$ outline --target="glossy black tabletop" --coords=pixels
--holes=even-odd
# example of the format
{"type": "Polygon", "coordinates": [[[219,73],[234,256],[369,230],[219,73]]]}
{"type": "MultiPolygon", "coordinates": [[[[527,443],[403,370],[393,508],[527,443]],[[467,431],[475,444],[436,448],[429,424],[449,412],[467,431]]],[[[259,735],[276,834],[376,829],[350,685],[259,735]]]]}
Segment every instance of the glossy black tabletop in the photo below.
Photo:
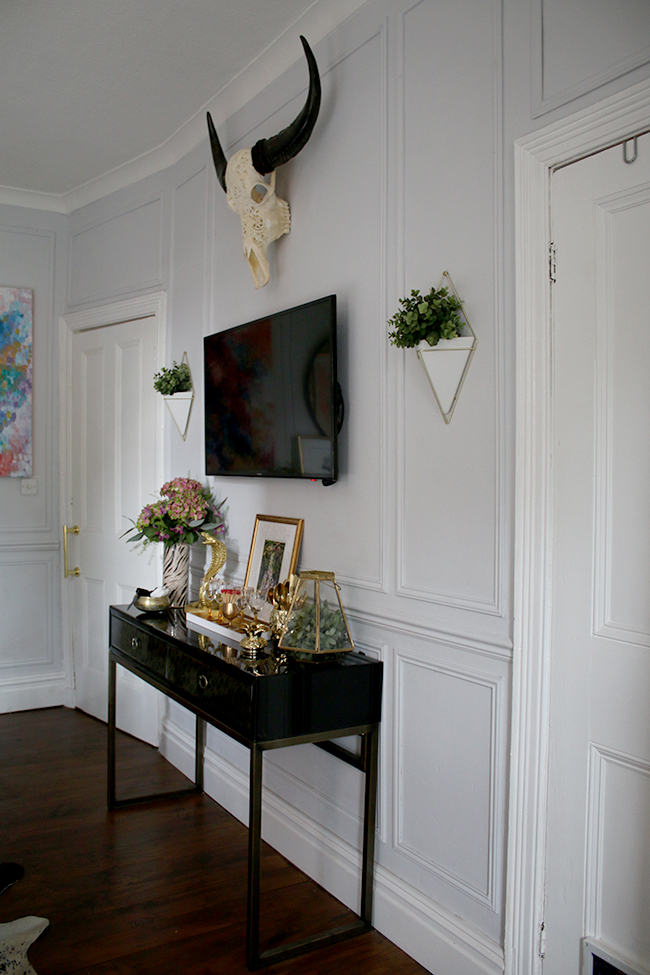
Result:
{"type": "Polygon", "coordinates": [[[218,636],[204,634],[187,626],[181,613],[148,614],[128,606],[111,606],[110,611],[110,648],[114,659],[149,679],[177,700],[199,709],[211,721],[244,742],[266,742],[374,724],[380,721],[383,664],[358,652],[336,654],[333,659],[311,663],[289,657],[281,662],[270,652],[258,660],[246,660],[240,650],[218,643],[218,636]]]}

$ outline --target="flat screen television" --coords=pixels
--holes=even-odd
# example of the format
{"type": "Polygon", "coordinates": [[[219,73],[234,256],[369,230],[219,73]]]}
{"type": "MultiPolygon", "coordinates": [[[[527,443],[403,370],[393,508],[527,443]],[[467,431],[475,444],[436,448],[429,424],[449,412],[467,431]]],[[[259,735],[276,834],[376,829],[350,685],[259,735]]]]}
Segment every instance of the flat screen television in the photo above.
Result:
{"type": "Polygon", "coordinates": [[[337,436],[342,420],[342,400],[337,380],[336,295],[326,297],[204,337],[206,474],[211,475],[300,478],[333,484],[338,478],[337,436]]]}

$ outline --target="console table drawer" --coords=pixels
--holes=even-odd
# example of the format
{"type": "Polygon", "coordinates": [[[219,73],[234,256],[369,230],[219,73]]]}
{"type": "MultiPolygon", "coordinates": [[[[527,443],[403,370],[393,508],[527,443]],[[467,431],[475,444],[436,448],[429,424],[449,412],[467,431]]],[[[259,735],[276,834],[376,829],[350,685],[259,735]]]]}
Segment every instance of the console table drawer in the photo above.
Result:
{"type": "Polygon", "coordinates": [[[252,699],[250,686],[244,685],[237,679],[212,667],[204,665],[175,647],[167,647],[167,655],[166,680],[176,688],[196,699],[203,710],[242,733],[249,734],[252,729],[252,699]]]}
{"type": "Polygon", "coordinates": [[[124,622],[114,615],[111,620],[111,645],[122,652],[160,677],[165,677],[168,648],[164,641],[147,632],[142,631],[124,622]]]}

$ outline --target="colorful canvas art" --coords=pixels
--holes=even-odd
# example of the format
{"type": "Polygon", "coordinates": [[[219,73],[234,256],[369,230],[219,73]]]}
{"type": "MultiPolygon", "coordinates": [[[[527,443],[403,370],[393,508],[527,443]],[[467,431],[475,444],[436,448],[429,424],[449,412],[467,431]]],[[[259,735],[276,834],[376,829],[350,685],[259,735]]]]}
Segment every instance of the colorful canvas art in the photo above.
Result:
{"type": "Polygon", "coordinates": [[[29,288],[0,287],[0,476],[32,477],[32,315],[33,293],[29,288]]]}

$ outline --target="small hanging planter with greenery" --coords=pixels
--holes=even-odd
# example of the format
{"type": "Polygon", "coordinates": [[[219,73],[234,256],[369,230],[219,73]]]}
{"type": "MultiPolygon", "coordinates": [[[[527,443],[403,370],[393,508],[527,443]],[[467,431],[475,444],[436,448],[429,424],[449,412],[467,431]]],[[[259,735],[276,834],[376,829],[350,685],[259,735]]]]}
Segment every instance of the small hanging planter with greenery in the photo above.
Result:
{"type": "Polygon", "coordinates": [[[431,386],[445,422],[449,424],[478,342],[449,274],[445,270],[438,289],[433,289],[423,297],[418,290],[412,290],[410,296],[400,299],[401,308],[388,322],[390,343],[399,348],[416,348],[418,357],[424,366],[431,386]],[[453,355],[440,355],[441,352],[453,352],[453,355]],[[463,334],[466,325],[470,335],[463,334]],[[449,286],[442,286],[446,278],[449,286]]]}
{"type": "Polygon", "coordinates": [[[192,391],[192,380],[188,362],[186,361],[185,356],[179,365],[175,360],[171,368],[164,367],[154,375],[154,389],[165,396],[174,395],[180,392],[188,392],[192,391]]]}
{"type": "Polygon", "coordinates": [[[184,353],[180,364],[174,361],[171,368],[164,367],[154,375],[154,389],[163,395],[165,402],[182,437],[185,441],[194,395],[192,378],[186,351],[184,353]]]}
{"type": "Polygon", "coordinates": [[[412,290],[410,296],[398,300],[402,308],[387,322],[394,329],[389,334],[390,343],[399,348],[414,348],[421,342],[426,342],[431,347],[436,346],[441,339],[451,339],[460,336],[464,323],[457,312],[462,311],[461,302],[455,294],[450,295],[447,287],[442,287],[437,290],[433,288],[424,298],[418,290],[412,290]]]}

